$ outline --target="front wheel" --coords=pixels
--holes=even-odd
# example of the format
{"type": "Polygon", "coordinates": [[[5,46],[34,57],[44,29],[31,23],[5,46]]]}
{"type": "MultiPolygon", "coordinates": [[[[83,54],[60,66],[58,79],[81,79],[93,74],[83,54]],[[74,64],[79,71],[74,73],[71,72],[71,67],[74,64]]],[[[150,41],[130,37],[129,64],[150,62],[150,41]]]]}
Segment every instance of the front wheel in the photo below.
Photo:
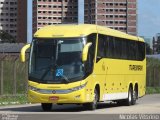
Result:
{"type": "Polygon", "coordinates": [[[43,111],[51,111],[52,107],[52,103],[41,103],[41,108],[42,106],[43,111]]]}
{"type": "Polygon", "coordinates": [[[94,93],[94,98],[93,102],[89,103],[86,103],[82,105],[87,109],[91,110],[95,110],[97,107],[99,95],[98,96],[98,92],[95,88],[94,93]]]}

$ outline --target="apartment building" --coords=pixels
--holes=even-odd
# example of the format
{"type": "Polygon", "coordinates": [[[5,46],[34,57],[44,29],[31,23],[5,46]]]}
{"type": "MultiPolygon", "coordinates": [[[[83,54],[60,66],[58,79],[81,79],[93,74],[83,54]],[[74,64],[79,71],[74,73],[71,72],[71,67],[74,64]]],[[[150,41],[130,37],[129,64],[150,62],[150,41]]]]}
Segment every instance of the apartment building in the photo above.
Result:
{"type": "Polygon", "coordinates": [[[2,30],[8,33],[13,36],[16,40],[16,42],[21,42],[25,43],[27,40],[27,0],[0,0],[0,30],[2,30]]]}
{"type": "Polygon", "coordinates": [[[82,3],[84,6],[84,21],[85,23],[94,24],[105,26],[130,34],[135,35],[137,34],[137,13],[136,15],[137,9],[137,1],[135,0],[83,0],[85,1],[81,0],[80,1],[79,3],[78,0],[33,0],[33,33],[38,29],[46,25],[59,24],[64,23],[62,24],[69,23],[78,23],[78,18],[83,16],[81,16],[80,12],[78,15],[78,10],[80,10],[81,8],[78,9],[78,6],[82,6],[82,3]]]}
{"type": "Polygon", "coordinates": [[[97,24],[100,25],[105,26],[118,30],[122,31],[129,34],[136,35],[137,33],[137,1],[135,0],[85,0],[85,23],[97,24]]]}
{"type": "Polygon", "coordinates": [[[26,43],[27,41],[27,0],[18,0],[18,5],[16,6],[18,6],[17,10],[18,8],[17,15],[17,42],[22,43],[26,43]]]}
{"type": "Polygon", "coordinates": [[[77,0],[33,0],[33,33],[34,33],[40,28],[46,25],[61,24],[61,23],[66,24],[70,24],[79,22],[78,21],[78,4],[77,0]]]}

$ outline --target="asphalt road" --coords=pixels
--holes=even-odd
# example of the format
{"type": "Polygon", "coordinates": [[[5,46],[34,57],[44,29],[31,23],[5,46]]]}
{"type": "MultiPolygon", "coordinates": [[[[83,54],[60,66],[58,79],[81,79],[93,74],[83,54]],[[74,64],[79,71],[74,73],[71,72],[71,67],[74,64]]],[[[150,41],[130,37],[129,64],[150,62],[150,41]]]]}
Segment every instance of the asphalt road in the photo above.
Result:
{"type": "MultiPolygon", "coordinates": [[[[76,119],[77,120],[81,120],[85,119],[88,120],[92,119],[92,120],[96,119],[100,120],[102,118],[103,120],[103,117],[106,118],[106,114],[112,119],[122,118],[119,116],[122,114],[139,114],[136,116],[129,116],[133,118],[133,119],[138,118],[140,119],[138,115],[151,114],[156,114],[159,116],[153,116],[155,117],[159,119],[160,119],[160,94],[156,94],[152,95],[147,95],[141,98],[139,98],[136,104],[137,105],[129,106],[120,106],[116,104],[110,103],[100,103],[98,106],[97,110],[93,111],[89,111],[84,109],[81,105],[53,105],[53,107],[52,111],[48,112],[43,112],[40,105],[40,104],[19,105],[14,106],[10,106],[0,107],[0,116],[1,114],[4,118],[6,114],[20,115],[21,117],[19,118],[22,118],[26,120],[30,119],[31,120],[32,118],[36,120],[37,119],[46,119],[46,120],[55,118],[56,120],[60,118],[61,119],[68,120],[72,120],[76,119]],[[23,117],[21,116],[22,114],[23,116],[23,117]],[[27,118],[27,119],[24,118],[28,117],[27,118]]],[[[1,118],[3,117],[0,118],[3,120],[5,120],[1,118]]],[[[12,116],[15,117],[17,116],[12,116]]]]}

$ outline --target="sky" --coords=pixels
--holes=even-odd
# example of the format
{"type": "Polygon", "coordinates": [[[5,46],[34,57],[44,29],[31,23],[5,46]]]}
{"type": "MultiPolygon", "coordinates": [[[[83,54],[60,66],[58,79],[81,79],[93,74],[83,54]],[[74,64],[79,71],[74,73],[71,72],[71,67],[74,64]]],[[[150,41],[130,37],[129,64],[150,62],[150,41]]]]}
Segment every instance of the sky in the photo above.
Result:
{"type": "Polygon", "coordinates": [[[151,37],[155,36],[156,33],[160,33],[160,0],[137,0],[138,2],[138,35],[141,36],[151,37]]]}
{"type": "MultiPolygon", "coordinates": [[[[152,39],[153,35],[154,37],[156,33],[160,33],[160,0],[137,0],[138,2],[137,15],[138,13],[138,36],[142,36],[151,37],[152,39]]],[[[28,41],[29,43],[32,39],[32,0],[28,0],[28,31],[27,29],[28,33],[28,41]]]]}
{"type": "Polygon", "coordinates": [[[78,6],[78,16],[82,16],[78,18],[78,23],[84,23],[84,9],[83,11],[84,7],[84,0],[78,0],[78,4],[80,4],[80,6],[78,6]]]}

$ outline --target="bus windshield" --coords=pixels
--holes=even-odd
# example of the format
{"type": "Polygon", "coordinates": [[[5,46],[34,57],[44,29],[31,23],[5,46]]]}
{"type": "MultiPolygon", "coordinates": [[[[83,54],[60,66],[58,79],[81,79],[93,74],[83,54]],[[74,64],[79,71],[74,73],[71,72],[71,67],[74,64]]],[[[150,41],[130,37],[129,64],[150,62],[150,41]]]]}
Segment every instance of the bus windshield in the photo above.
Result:
{"type": "Polygon", "coordinates": [[[83,79],[84,75],[84,65],[81,58],[82,56],[82,51],[86,40],[82,38],[62,39],[41,39],[35,38],[37,39],[34,39],[32,44],[30,56],[29,71],[29,80],[34,81],[40,83],[65,83],[74,82],[83,79]]]}

